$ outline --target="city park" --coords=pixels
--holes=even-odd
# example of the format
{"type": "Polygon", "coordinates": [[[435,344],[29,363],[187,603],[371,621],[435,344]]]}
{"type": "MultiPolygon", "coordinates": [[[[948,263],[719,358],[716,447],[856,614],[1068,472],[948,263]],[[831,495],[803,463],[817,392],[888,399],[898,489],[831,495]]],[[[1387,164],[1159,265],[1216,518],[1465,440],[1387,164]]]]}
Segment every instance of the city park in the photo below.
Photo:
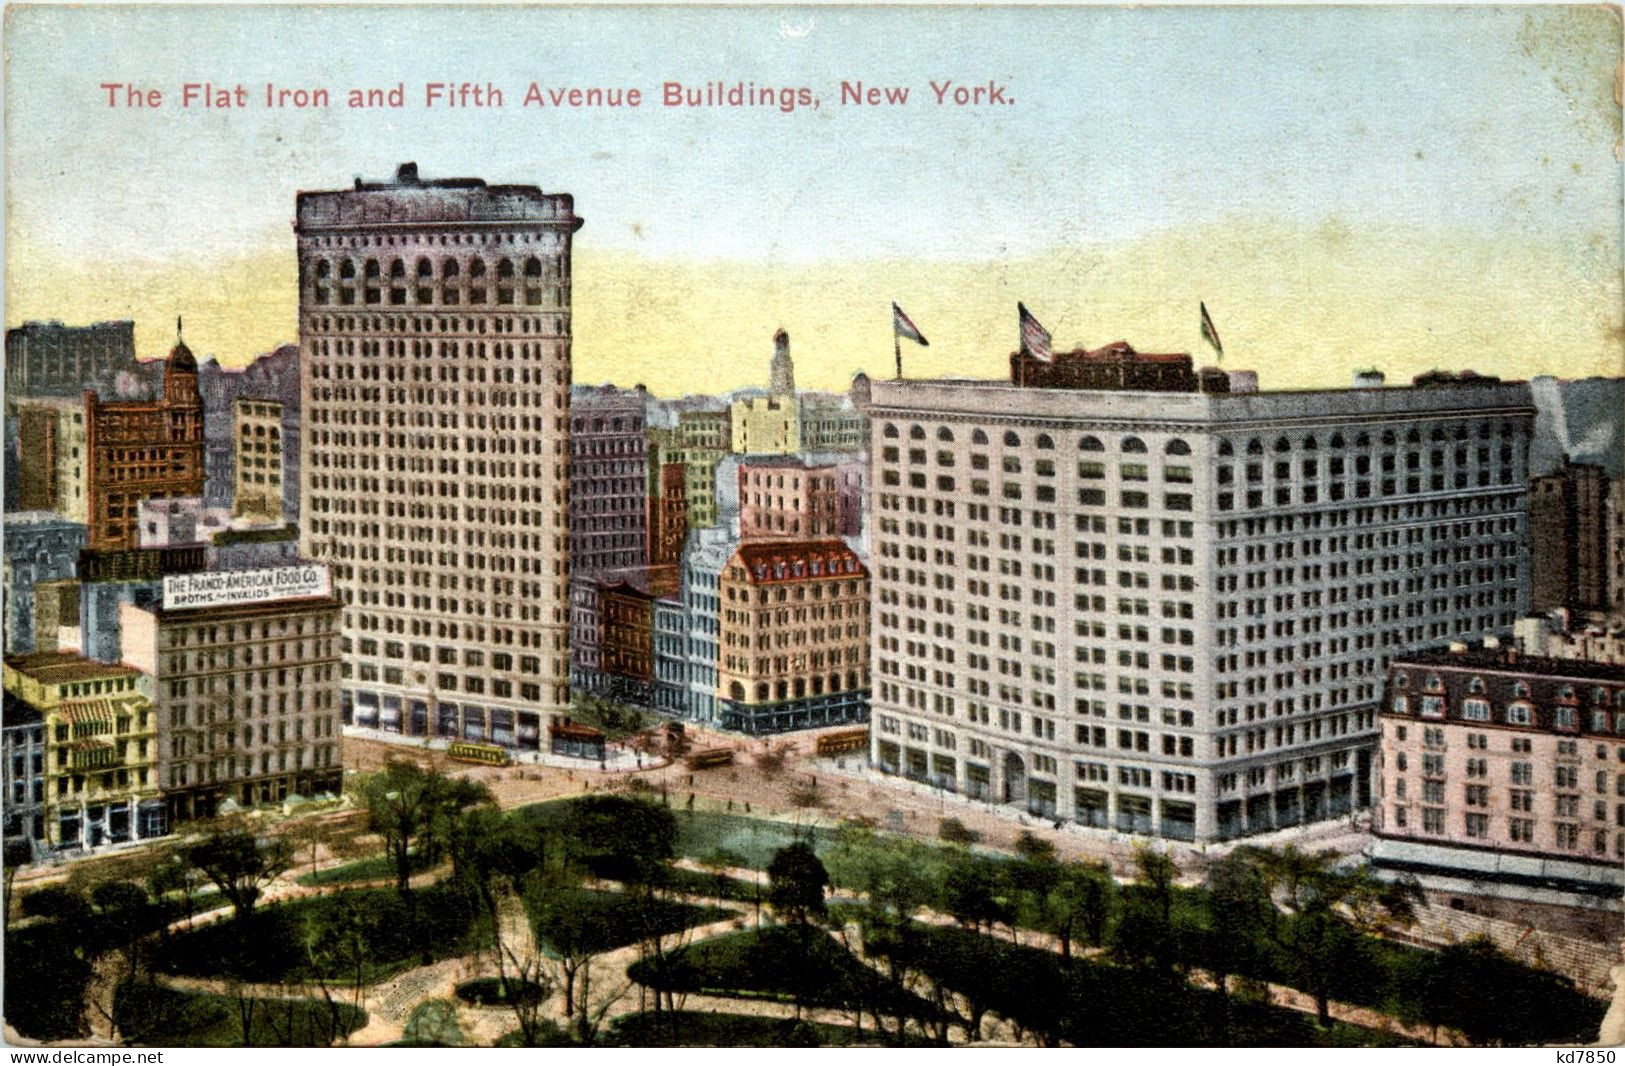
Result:
{"type": "MultiPolygon", "coordinates": [[[[1567,978],[1511,957],[1481,936],[1430,949],[1406,934],[1427,905],[1413,885],[1381,881],[1334,849],[1240,845],[1213,857],[1124,840],[1093,849],[1039,821],[1022,826],[903,794],[791,743],[736,743],[737,757],[692,769],[651,749],[636,771],[459,765],[429,750],[346,737],[347,796],[284,811],[236,812],[149,847],[40,869],[7,867],[5,1020],[8,1040],[155,1046],[951,1046],[1289,1046],[1516,1045],[1594,1041],[1607,1004],[1567,978]]],[[[628,714],[607,730],[613,740],[636,740],[641,722],[628,714]]]]}

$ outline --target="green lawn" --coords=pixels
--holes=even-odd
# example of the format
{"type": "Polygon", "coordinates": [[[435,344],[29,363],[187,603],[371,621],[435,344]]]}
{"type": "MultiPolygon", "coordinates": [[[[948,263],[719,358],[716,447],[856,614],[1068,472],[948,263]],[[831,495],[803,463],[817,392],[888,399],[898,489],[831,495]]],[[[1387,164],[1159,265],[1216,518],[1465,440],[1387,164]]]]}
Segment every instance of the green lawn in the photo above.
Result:
{"type": "Polygon", "coordinates": [[[628,975],[641,984],[677,991],[744,998],[764,998],[788,1003],[844,1009],[880,1007],[883,1012],[894,1015],[899,1009],[914,1016],[930,1010],[925,1003],[896,989],[825,932],[814,927],[771,926],[726,934],[697,942],[670,954],[662,971],[648,961],[639,961],[628,968],[628,975]]]}
{"type": "MultiPolygon", "coordinates": [[[[389,855],[380,855],[301,875],[298,879],[299,885],[314,886],[332,884],[387,880],[393,882],[396,876],[395,862],[389,855]]],[[[420,873],[429,868],[426,862],[414,854],[409,864],[413,874],[420,873]]]]}
{"type": "Polygon", "coordinates": [[[690,927],[707,924],[729,917],[732,912],[660,899],[643,901],[624,893],[573,888],[557,888],[546,896],[546,914],[538,915],[534,907],[536,899],[527,895],[526,905],[544,943],[548,943],[551,934],[567,938],[576,952],[593,953],[608,951],[634,943],[644,935],[668,935],[690,927]]]}
{"type": "Polygon", "coordinates": [[[252,998],[243,1003],[233,996],[179,990],[154,983],[123,983],[115,993],[114,1018],[127,1043],[139,1046],[220,1047],[258,1046],[325,1047],[366,1024],[366,1013],[344,1003],[329,1004],[317,999],[274,999],[252,998]],[[250,1015],[249,1038],[244,1042],[242,1021],[245,1013],[250,1015]]]}

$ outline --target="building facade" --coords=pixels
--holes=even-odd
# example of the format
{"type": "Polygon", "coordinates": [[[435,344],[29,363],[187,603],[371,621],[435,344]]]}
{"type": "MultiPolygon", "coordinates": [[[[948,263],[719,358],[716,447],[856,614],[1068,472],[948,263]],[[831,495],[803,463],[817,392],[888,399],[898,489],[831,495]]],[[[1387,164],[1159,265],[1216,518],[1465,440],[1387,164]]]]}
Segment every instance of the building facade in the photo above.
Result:
{"type": "Polygon", "coordinates": [[[871,761],[878,769],[1082,824],[1183,839],[1220,840],[1338,814],[1367,803],[1383,670],[1405,649],[1467,634],[1508,631],[1527,605],[1526,461],[1532,412],[1527,385],[1224,395],[1023,389],[994,382],[870,382],[874,687],[871,761]]]}
{"type": "Polygon", "coordinates": [[[1612,615],[1625,617],[1625,476],[1612,481],[1605,502],[1606,557],[1607,575],[1607,609],[1612,615]]]}
{"type": "Polygon", "coordinates": [[[686,699],[685,704],[688,717],[703,723],[719,722],[718,673],[722,619],[721,576],[739,545],[737,534],[725,527],[708,527],[693,530],[685,547],[681,571],[681,602],[686,621],[685,667],[686,699]]]}
{"type": "Polygon", "coordinates": [[[722,728],[757,734],[867,720],[869,705],[869,573],[854,551],[840,540],[742,541],[723,567],[719,584],[720,624],[717,640],[717,722],[722,728]]]}
{"type": "Polygon", "coordinates": [[[335,594],[343,601],[343,684],[357,720],[395,713],[409,730],[414,721],[539,748],[546,719],[568,707],[571,239],[581,224],[570,197],[526,185],[488,185],[479,179],[424,180],[406,163],[392,181],[298,196],[296,228],[300,269],[301,555],[332,563],[335,594]]]}
{"type": "Polygon", "coordinates": [[[86,502],[89,547],[99,550],[131,549],[139,545],[138,507],[142,501],[155,498],[202,496],[205,478],[203,416],[195,359],[185,343],[177,340],[165,364],[162,394],[156,401],[101,401],[93,390],[84,393],[88,464],[86,502]]]}
{"type": "Polygon", "coordinates": [[[1383,706],[1373,862],[1381,870],[1418,876],[1425,887],[1512,897],[1532,902],[1616,907],[1625,894],[1625,666],[1523,655],[1492,640],[1487,646],[1454,645],[1449,649],[1402,655],[1388,669],[1383,706]]]}
{"type": "Polygon", "coordinates": [[[77,398],[88,388],[110,396],[119,387],[119,375],[126,374],[132,382],[141,376],[134,354],[133,321],[106,321],[82,327],[67,326],[57,321],[30,321],[6,331],[5,395],[10,401],[51,396],[77,398]]]}
{"type": "Polygon", "coordinates": [[[339,602],[328,595],[265,599],[219,606],[121,608],[125,660],[151,675],[157,712],[157,771],[171,822],[215,816],[226,799],[244,807],[280,802],[295,794],[341,793],[343,772],[340,757],[339,602]]]}
{"type": "Polygon", "coordinates": [[[1609,541],[1607,511],[1609,480],[1600,465],[1565,463],[1556,473],[1531,479],[1529,505],[1532,559],[1531,605],[1534,610],[1559,609],[1606,610],[1609,600],[1609,541]]]}
{"type": "Polygon", "coordinates": [[[39,710],[7,691],[4,695],[3,717],[0,721],[0,734],[3,738],[3,777],[0,781],[0,795],[4,795],[4,854],[7,867],[33,861],[42,854],[46,845],[45,814],[45,722],[39,710]]]}
{"type": "Polygon", "coordinates": [[[730,434],[732,449],[736,454],[786,454],[801,451],[799,405],[795,396],[749,397],[736,400],[730,406],[731,425],[730,434]]]}
{"type": "Polygon", "coordinates": [[[40,583],[74,577],[79,554],[86,544],[86,527],[52,512],[19,512],[5,515],[4,544],[5,650],[8,655],[36,651],[34,619],[35,611],[35,588],[40,583]]]}
{"type": "Polygon", "coordinates": [[[819,539],[855,535],[861,530],[864,483],[863,467],[856,462],[839,463],[795,456],[745,457],[738,464],[739,532],[742,538],[777,537],[796,539],[819,539]]]}
{"type": "Polygon", "coordinates": [[[239,397],[233,404],[234,471],[233,480],[232,515],[278,524],[282,523],[283,475],[282,430],[283,414],[279,402],[239,397]]]}
{"type": "Polygon", "coordinates": [[[817,393],[804,393],[798,398],[800,419],[799,439],[802,450],[809,452],[861,452],[867,444],[867,433],[862,414],[848,396],[817,393]]]}
{"type": "Polygon", "coordinates": [[[43,727],[43,847],[56,851],[76,851],[160,836],[166,832],[157,771],[158,725],[148,678],[130,665],[97,663],[71,652],[45,652],[5,659],[4,691],[38,711],[43,727]]]}
{"type": "Polygon", "coordinates": [[[86,522],[86,477],[88,462],[88,444],[85,423],[85,410],[82,400],[50,397],[17,405],[18,441],[18,504],[21,509],[54,511],[76,522],[86,522]]]}
{"type": "Polygon", "coordinates": [[[582,576],[609,570],[646,565],[648,561],[648,487],[647,392],[641,387],[631,390],[607,387],[578,389],[573,393],[570,423],[570,573],[582,576]]]}

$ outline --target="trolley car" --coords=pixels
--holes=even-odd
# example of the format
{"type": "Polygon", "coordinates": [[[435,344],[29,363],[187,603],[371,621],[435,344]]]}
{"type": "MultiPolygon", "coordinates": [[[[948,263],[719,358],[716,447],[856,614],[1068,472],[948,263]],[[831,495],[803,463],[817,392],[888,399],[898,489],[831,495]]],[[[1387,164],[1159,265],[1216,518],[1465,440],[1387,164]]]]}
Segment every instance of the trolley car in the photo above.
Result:
{"type": "Polygon", "coordinates": [[[463,741],[454,741],[447,747],[447,756],[452,760],[491,766],[509,766],[512,760],[510,753],[505,749],[495,745],[463,741]]]}

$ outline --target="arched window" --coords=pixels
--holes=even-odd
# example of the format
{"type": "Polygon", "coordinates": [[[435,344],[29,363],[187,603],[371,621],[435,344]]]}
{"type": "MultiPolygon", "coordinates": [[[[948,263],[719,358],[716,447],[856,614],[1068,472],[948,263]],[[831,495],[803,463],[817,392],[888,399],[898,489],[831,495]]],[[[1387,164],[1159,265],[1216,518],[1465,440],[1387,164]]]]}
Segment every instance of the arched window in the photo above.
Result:
{"type": "Polygon", "coordinates": [[[390,268],[390,304],[395,305],[405,305],[407,296],[407,276],[405,264],[402,260],[398,258],[392,261],[390,268]]]}
{"type": "Polygon", "coordinates": [[[381,287],[381,268],[377,260],[369,259],[365,262],[364,271],[364,292],[363,299],[366,304],[373,305],[379,304],[382,300],[381,287]]]}
{"type": "Polygon", "coordinates": [[[485,304],[487,299],[486,288],[486,279],[487,269],[483,260],[475,258],[471,261],[469,267],[469,304],[485,304]]]}
{"type": "Polygon", "coordinates": [[[886,439],[897,439],[899,435],[897,428],[894,424],[888,422],[883,425],[883,437],[886,439]]]}
{"type": "Polygon", "coordinates": [[[427,258],[419,258],[416,263],[415,269],[416,279],[416,290],[415,299],[418,304],[428,304],[433,302],[433,266],[427,258]]]}
{"type": "Polygon", "coordinates": [[[1473,676],[1469,682],[1469,691],[1473,693],[1483,693],[1485,690],[1485,683],[1481,677],[1473,676]]]}
{"type": "Polygon", "coordinates": [[[1284,436],[1280,436],[1275,441],[1273,446],[1274,452],[1281,453],[1290,451],[1291,447],[1290,441],[1284,436]]]}
{"type": "Polygon", "coordinates": [[[1340,433],[1334,433],[1329,442],[1329,447],[1334,450],[1346,448],[1346,443],[1343,437],[1340,433]]]}
{"type": "Polygon", "coordinates": [[[1443,428],[1435,426],[1429,436],[1430,441],[1435,442],[1443,442],[1446,438],[1443,428]]]}
{"type": "Polygon", "coordinates": [[[923,440],[927,438],[924,430],[918,423],[910,426],[909,436],[911,440],[923,440]]]}
{"type": "Polygon", "coordinates": [[[955,440],[954,434],[947,426],[941,426],[937,432],[937,439],[941,442],[950,443],[955,440]]]}
{"type": "Polygon", "coordinates": [[[1164,450],[1166,455],[1181,456],[1187,456],[1191,454],[1191,449],[1188,443],[1182,439],[1177,438],[1169,441],[1164,450]]]}
{"type": "Polygon", "coordinates": [[[1396,437],[1392,430],[1384,430],[1381,436],[1381,443],[1387,447],[1393,447],[1396,443],[1396,437]]]}
{"type": "Polygon", "coordinates": [[[441,303],[454,306],[460,302],[460,268],[456,259],[448,258],[441,263],[441,303]]]}
{"type": "Polygon", "coordinates": [[[345,305],[355,304],[356,294],[356,266],[353,260],[345,260],[340,267],[339,276],[339,303],[345,305]]]}
{"type": "Polygon", "coordinates": [[[758,682],[755,689],[757,702],[767,702],[770,697],[770,690],[769,685],[765,682],[758,682]]]}
{"type": "Polygon", "coordinates": [[[1035,444],[1038,449],[1045,450],[1053,450],[1053,441],[1049,435],[1044,433],[1040,433],[1035,440],[1035,444]]]}
{"type": "Polygon", "coordinates": [[[1021,443],[1019,436],[1013,431],[1005,431],[1003,438],[1003,442],[1006,447],[1019,447],[1021,443]]]}
{"type": "Polygon", "coordinates": [[[515,269],[511,260],[504,259],[499,262],[497,269],[497,304],[513,304],[515,300],[515,269]]]}
{"type": "Polygon", "coordinates": [[[1405,441],[1408,444],[1421,444],[1421,439],[1419,431],[1414,427],[1406,432],[1405,441]]]}
{"type": "Polygon", "coordinates": [[[532,256],[526,260],[524,268],[524,300],[525,304],[534,306],[542,303],[542,265],[537,257],[532,256]]]}
{"type": "Polygon", "coordinates": [[[1307,451],[1318,451],[1318,439],[1313,435],[1308,435],[1303,442],[1303,448],[1307,451]]]}
{"type": "Polygon", "coordinates": [[[972,434],[971,442],[976,445],[984,445],[988,444],[988,438],[984,431],[980,429],[975,429],[972,434]]]}
{"type": "Polygon", "coordinates": [[[1435,674],[1428,674],[1425,680],[1424,686],[1427,691],[1442,691],[1443,687],[1442,681],[1439,675],[1435,674]]]}
{"type": "Polygon", "coordinates": [[[1123,453],[1138,454],[1148,453],[1148,449],[1143,440],[1135,436],[1130,436],[1125,438],[1121,441],[1120,448],[1123,453]]]}
{"type": "Polygon", "coordinates": [[[1247,443],[1245,452],[1249,455],[1262,455],[1264,450],[1261,441],[1257,438],[1251,438],[1247,443]]]}
{"type": "Polygon", "coordinates": [[[828,677],[827,685],[828,691],[833,693],[842,691],[841,680],[841,675],[837,672],[832,672],[828,677]]]}
{"type": "Polygon", "coordinates": [[[744,701],[746,693],[745,687],[742,682],[736,680],[730,683],[729,695],[731,700],[738,701],[744,701]]]}
{"type": "Polygon", "coordinates": [[[1526,682],[1519,680],[1514,683],[1513,688],[1513,694],[1516,699],[1527,699],[1530,695],[1530,690],[1529,686],[1526,682]]]}
{"type": "Polygon", "coordinates": [[[1407,688],[1409,679],[1407,674],[1397,674],[1394,679],[1395,686],[1402,689],[1407,688]]]}
{"type": "Polygon", "coordinates": [[[1218,444],[1217,454],[1222,457],[1228,457],[1233,456],[1234,450],[1231,442],[1227,439],[1221,439],[1218,444]]]}
{"type": "Polygon", "coordinates": [[[1079,446],[1081,451],[1090,452],[1104,452],[1104,446],[1100,439],[1092,435],[1085,435],[1080,441],[1079,446]]]}

